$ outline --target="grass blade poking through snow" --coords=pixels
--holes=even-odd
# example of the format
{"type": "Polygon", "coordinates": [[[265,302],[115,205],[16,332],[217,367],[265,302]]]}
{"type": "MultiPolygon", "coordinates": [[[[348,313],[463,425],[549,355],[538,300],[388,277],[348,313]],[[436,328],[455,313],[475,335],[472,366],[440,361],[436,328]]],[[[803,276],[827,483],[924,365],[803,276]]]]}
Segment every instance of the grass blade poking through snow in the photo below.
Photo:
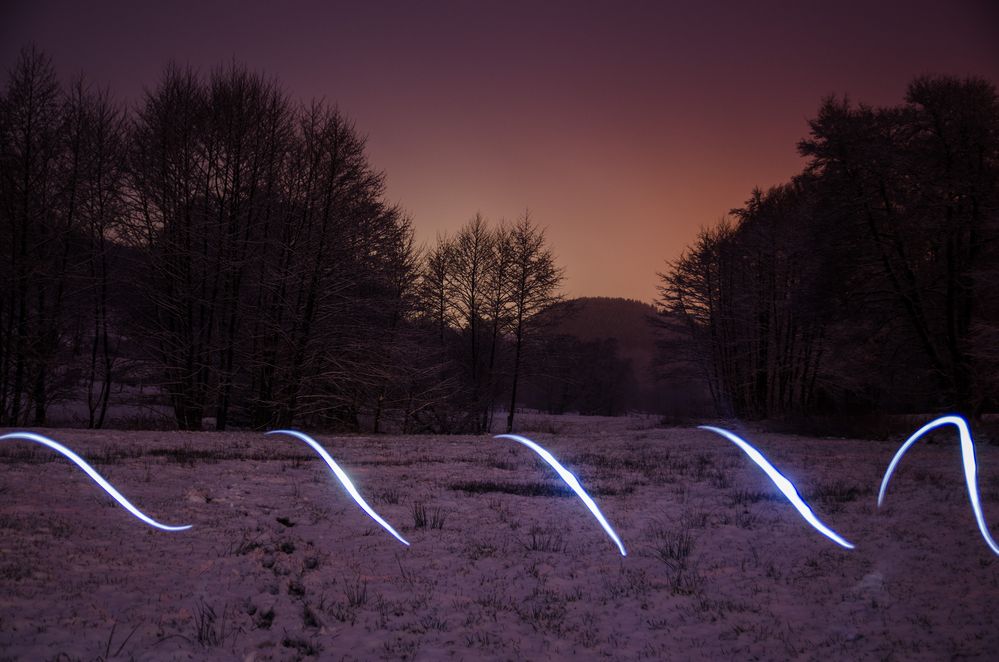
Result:
{"type": "Polygon", "coordinates": [[[122,506],[138,519],[151,526],[166,531],[180,531],[190,529],[191,525],[172,526],[159,523],[141,512],[85,461],[78,455],[68,448],[49,438],[31,432],[15,432],[0,436],[0,440],[11,439],[30,441],[46,446],[60,453],[69,459],[85,472],[95,482],[122,506]]]}
{"type": "Polygon", "coordinates": [[[509,434],[503,434],[496,437],[510,439],[527,446],[553,467],[566,484],[577,494],[617,546],[622,556],[626,556],[627,552],[621,541],[593,501],[582,487],[577,478],[562,465],[546,450],[531,440],[519,435],[509,434]]]}
{"type": "Polygon", "coordinates": [[[293,430],[274,430],[265,434],[284,434],[293,436],[305,442],[317,452],[331,469],[343,486],[358,505],[374,520],[398,540],[407,546],[411,545],[403,537],[373,510],[361,496],[347,475],[322,446],[309,436],[303,433],[293,430]]]}
{"type": "Polygon", "coordinates": [[[847,549],[853,549],[854,545],[843,538],[821,522],[800,496],[792,483],[786,478],[757,450],[753,446],[730,431],[711,426],[697,426],[701,429],[713,432],[724,437],[732,442],[747,454],[766,474],[807,522],[814,528],[828,538],[847,549]]]}

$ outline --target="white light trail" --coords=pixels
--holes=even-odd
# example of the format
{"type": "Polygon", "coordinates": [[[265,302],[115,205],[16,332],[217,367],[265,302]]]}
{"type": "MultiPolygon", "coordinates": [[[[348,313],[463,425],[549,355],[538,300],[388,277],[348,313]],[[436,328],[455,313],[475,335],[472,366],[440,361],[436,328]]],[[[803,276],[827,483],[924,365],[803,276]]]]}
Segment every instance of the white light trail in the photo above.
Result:
{"type": "Polygon", "coordinates": [[[519,435],[509,434],[496,435],[496,438],[504,438],[513,440],[526,446],[535,452],[551,466],[584,503],[618,547],[622,556],[628,555],[621,541],[593,501],[582,487],[577,478],[562,465],[546,450],[531,440],[519,435]]]}
{"type": "Polygon", "coordinates": [[[162,524],[149,517],[140,511],[78,455],[68,448],[53,440],[38,434],[27,432],[15,432],[0,436],[0,440],[9,439],[15,439],[35,442],[48,447],[62,454],[83,470],[94,481],[122,506],[138,519],[153,527],[166,531],[182,531],[192,528],[191,525],[171,526],[162,524]]]}
{"type": "Polygon", "coordinates": [[[699,429],[710,431],[723,436],[735,444],[742,450],[761,468],[801,515],[811,526],[836,543],[848,549],[853,549],[854,545],[843,538],[821,522],[800,496],[793,484],[778,471],[761,453],[748,443],[730,431],[711,426],[699,426],[699,429]]]}
{"type": "Polygon", "coordinates": [[[347,475],[322,446],[309,436],[303,433],[293,430],[274,430],[265,434],[284,434],[293,436],[308,444],[321,456],[356,503],[372,518],[398,540],[409,547],[410,543],[405,539],[373,510],[361,496],[347,475]]]}
{"type": "Polygon", "coordinates": [[[979,530],[986,543],[996,555],[999,555],[999,546],[992,537],[985,521],[981,506],[977,480],[977,461],[973,442],[967,423],[961,416],[950,415],[938,418],[928,423],[911,435],[907,441],[903,443],[891,461],[882,481],[878,497],[878,507],[882,505],[890,478],[902,456],[918,439],[931,430],[946,425],[954,425],[958,430],[962,456],[963,467],[970,501],[979,530]]]}

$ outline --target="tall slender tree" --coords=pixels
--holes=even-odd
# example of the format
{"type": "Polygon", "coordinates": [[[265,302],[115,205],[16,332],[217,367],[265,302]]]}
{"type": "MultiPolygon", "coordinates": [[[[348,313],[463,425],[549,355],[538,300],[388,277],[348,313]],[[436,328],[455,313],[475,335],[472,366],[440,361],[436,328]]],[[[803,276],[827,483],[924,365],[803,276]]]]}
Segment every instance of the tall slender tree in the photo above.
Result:
{"type": "Polygon", "coordinates": [[[32,47],[22,50],[11,72],[0,106],[0,207],[4,252],[3,286],[0,290],[0,416],[7,425],[16,425],[28,418],[28,409],[33,410],[32,419],[35,424],[44,424],[52,365],[63,330],[62,309],[67,274],[69,239],[67,224],[72,216],[63,213],[58,204],[61,192],[58,174],[63,118],[59,87],[50,59],[32,47]]]}
{"type": "Polygon", "coordinates": [[[126,213],[125,192],[128,125],[125,110],[113,101],[108,90],[92,90],[81,77],[72,87],[65,105],[64,154],[64,178],[66,182],[67,208],[74,217],[73,225],[80,245],[78,262],[82,262],[76,290],[89,310],[80,309],[81,335],[87,335],[89,348],[83,374],[88,428],[103,427],[107,414],[120,342],[115,326],[121,326],[120,305],[112,299],[112,275],[117,266],[115,245],[126,213]],[[89,329],[82,329],[84,319],[89,329]]]}
{"type": "Polygon", "coordinates": [[[548,247],[544,229],[537,227],[531,219],[528,211],[513,227],[509,237],[511,248],[511,283],[510,308],[511,328],[513,339],[513,361],[510,394],[510,405],[507,418],[507,432],[513,432],[518,387],[522,374],[522,360],[526,344],[532,339],[535,323],[542,318],[541,313],[563,300],[559,288],[564,278],[564,270],[557,265],[552,250],[548,247]]]}

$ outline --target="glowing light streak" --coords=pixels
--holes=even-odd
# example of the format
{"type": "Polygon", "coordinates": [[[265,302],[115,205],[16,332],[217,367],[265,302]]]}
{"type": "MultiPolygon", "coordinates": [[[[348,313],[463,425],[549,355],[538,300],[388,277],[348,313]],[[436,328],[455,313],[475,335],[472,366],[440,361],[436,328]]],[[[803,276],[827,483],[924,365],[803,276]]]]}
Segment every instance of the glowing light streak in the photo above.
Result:
{"type": "Polygon", "coordinates": [[[999,555],[999,546],[992,537],[986,524],[981,506],[977,480],[977,461],[973,442],[967,422],[960,416],[951,415],[938,418],[926,424],[907,439],[898,450],[890,463],[882,481],[878,497],[878,507],[882,505],[890,478],[902,456],[918,439],[931,430],[946,425],[954,425],[958,430],[962,456],[963,467],[971,506],[979,529],[986,543],[995,554],[999,555]]]}
{"type": "Polygon", "coordinates": [[[619,549],[622,556],[628,555],[621,541],[600,511],[595,503],[582,487],[577,478],[562,465],[546,450],[531,440],[519,435],[509,434],[503,434],[496,437],[510,439],[527,446],[553,467],[563,480],[576,494],[584,503],[619,549]]]}
{"type": "Polygon", "coordinates": [[[731,432],[723,429],[711,426],[699,426],[699,429],[710,431],[720,435],[731,441],[747,454],[767,475],[806,521],[814,528],[828,538],[847,549],[853,549],[854,545],[846,540],[822,523],[800,496],[792,483],[786,478],[757,450],[747,442],[731,432]]]}
{"type": "Polygon", "coordinates": [[[138,519],[153,527],[167,531],[180,531],[190,529],[192,525],[173,526],[165,525],[154,520],[143,513],[132,504],[84,460],[70,449],[53,440],[38,434],[27,432],[15,432],[0,436],[0,440],[9,439],[15,439],[35,442],[48,447],[62,454],[84,471],[94,481],[122,506],[138,519]]]}
{"type": "Polygon", "coordinates": [[[409,542],[405,539],[373,510],[361,496],[347,475],[322,446],[308,435],[294,430],[273,430],[266,434],[284,434],[293,436],[303,441],[313,448],[322,458],[330,468],[353,499],[368,515],[398,540],[409,547],[409,542]]]}

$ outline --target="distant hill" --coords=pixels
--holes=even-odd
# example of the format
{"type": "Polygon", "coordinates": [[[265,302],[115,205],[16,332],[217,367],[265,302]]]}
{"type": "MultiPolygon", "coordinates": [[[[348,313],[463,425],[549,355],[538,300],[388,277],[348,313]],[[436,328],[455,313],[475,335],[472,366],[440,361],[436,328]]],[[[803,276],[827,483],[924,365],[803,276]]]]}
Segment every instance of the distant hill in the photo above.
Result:
{"type": "Polygon", "coordinates": [[[652,305],[633,299],[604,297],[583,297],[566,301],[554,311],[557,318],[552,330],[556,333],[570,335],[585,341],[612,339],[617,342],[618,354],[623,358],[631,361],[636,379],[641,387],[650,387],[654,378],[651,372],[656,350],[655,332],[647,320],[657,312],[652,305]]]}
{"type": "Polygon", "coordinates": [[[602,297],[584,297],[566,301],[551,310],[551,318],[543,333],[556,344],[547,346],[548,362],[543,364],[544,377],[525,393],[525,402],[554,413],[565,410],[610,415],[631,411],[655,412],[673,415],[691,415],[705,408],[707,394],[694,373],[672,364],[667,375],[656,374],[657,343],[663,331],[649,322],[656,316],[655,306],[633,299],[602,297]],[[556,339],[570,337],[576,344],[560,342],[556,339]],[[564,354],[561,364],[557,357],[564,354]]]}

